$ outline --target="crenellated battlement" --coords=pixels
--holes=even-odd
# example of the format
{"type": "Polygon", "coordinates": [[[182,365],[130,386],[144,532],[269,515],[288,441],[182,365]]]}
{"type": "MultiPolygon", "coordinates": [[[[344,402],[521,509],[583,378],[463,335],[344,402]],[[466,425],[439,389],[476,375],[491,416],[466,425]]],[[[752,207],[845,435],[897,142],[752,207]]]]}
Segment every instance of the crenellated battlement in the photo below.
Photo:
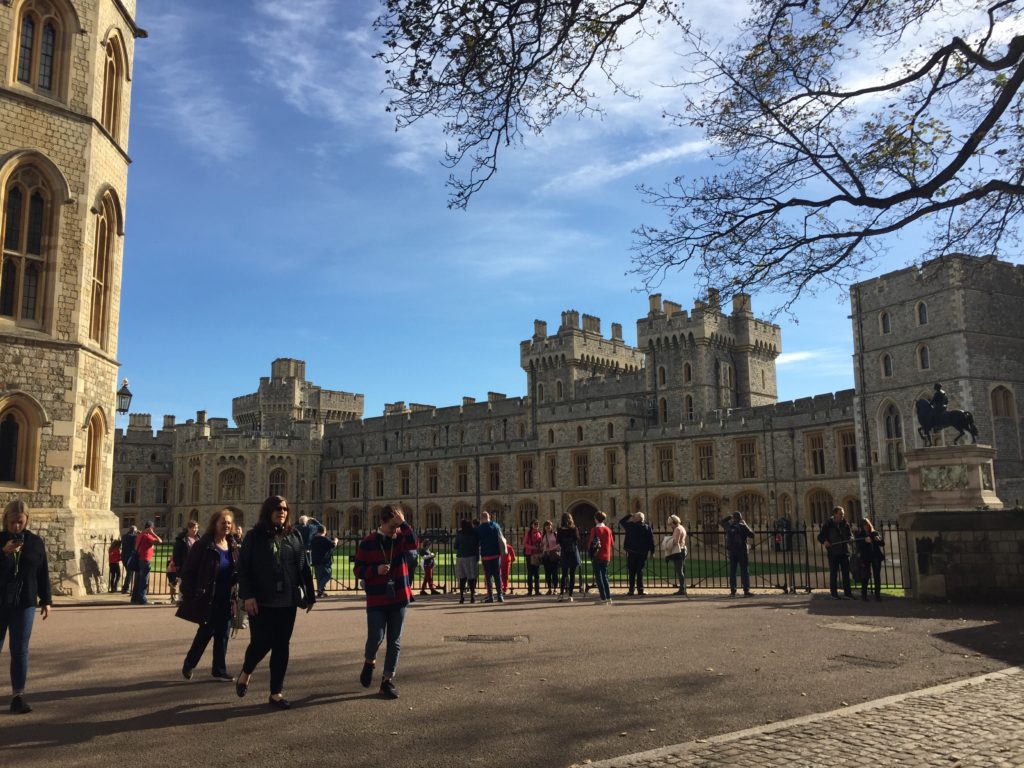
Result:
{"type": "Polygon", "coordinates": [[[602,372],[635,371],[643,367],[643,356],[640,351],[626,344],[622,337],[622,326],[618,323],[612,323],[610,337],[603,337],[601,330],[601,318],[583,313],[581,322],[580,313],[575,310],[567,310],[562,313],[560,326],[556,334],[547,336],[547,323],[540,320],[534,321],[534,336],[520,343],[521,366],[526,370],[549,370],[561,368],[575,368],[574,378],[582,378],[602,372]]]}
{"type": "Polygon", "coordinates": [[[692,312],[685,311],[680,304],[662,299],[661,293],[649,296],[649,311],[647,316],[637,320],[637,344],[640,349],[648,349],[653,346],[692,348],[697,345],[707,345],[719,347],[737,347],[756,350],[757,354],[774,358],[781,351],[781,329],[777,324],[754,318],[750,295],[738,294],[733,299],[731,316],[722,312],[718,292],[712,289],[709,293],[708,301],[695,300],[692,312]]]}

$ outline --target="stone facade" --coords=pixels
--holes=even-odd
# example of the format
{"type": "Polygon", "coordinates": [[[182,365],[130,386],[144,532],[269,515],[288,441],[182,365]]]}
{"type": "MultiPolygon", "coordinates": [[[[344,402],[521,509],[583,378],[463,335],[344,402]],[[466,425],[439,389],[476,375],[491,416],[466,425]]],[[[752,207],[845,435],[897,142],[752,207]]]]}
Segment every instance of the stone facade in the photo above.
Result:
{"type": "Polygon", "coordinates": [[[106,559],[102,543],[117,532],[117,521],[110,509],[117,358],[118,319],[127,181],[131,75],[135,39],[146,36],[134,23],[134,0],[16,0],[0,4],[0,225],[3,265],[0,269],[0,505],[22,497],[32,510],[31,526],[48,542],[55,590],[69,594],[83,590],[82,572],[89,574],[106,559]]]}

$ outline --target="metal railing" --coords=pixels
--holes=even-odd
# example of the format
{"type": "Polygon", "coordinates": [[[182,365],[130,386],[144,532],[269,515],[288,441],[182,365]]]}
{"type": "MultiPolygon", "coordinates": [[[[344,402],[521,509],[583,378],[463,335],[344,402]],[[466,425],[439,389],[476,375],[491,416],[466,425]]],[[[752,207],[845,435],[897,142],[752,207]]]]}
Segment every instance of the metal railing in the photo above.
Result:
{"type": "MultiPolygon", "coordinates": [[[[754,539],[748,543],[749,572],[752,590],[794,593],[829,588],[829,568],[827,555],[818,541],[819,526],[797,525],[790,529],[754,528],[754,539]]],[[[685,525],[688,532],[688,556],[685,563],[685,578],[688,590],[727,590],[729,586],[729,567],[724,530],[685,525]]],[[[877,528],[884,541],[885,560],[882,566],[882,588],[889,592],[904,590],[910,585],[907,536],[895,523],[887,522],[877,528]]],[[[340,535],[334,554],[329,594],[342,594],[360,590],[352,569],[355,550],[366,532],[351,532],[340,535]]],[[[445,592],[458,591],[458,581],[455,574],[454,530],[431,530],[431,550],[436,556],[433,578],[436,588],[445,592]]],[[[654,529],[656,552],[646,562],[644,580],[646,589],[673,589],[677,586],[674,565],[657,546],[671,531],[654,529]]],[[[524,529],[505,529],[506,538],[517,554],[510,573],[510,588],[516,591],[526,591],[527,559],[522,551],[524,529]]],[[[613,590],[622,590],[628,586],[627,557],[622,548],[624,535],[620,528],[613,528],[615,537],[608,579],[613,590]]],[[[156,596],[168,595],[170,590],[165,566],[173,545],[166,543],[156,547],[151,570],[149,593],[156,596]]],[[[586,589],[593,589],[592,566],[584,551],[588,531],[581,530],[582,564],[575,581],[586,589]]],[[[419,593],[424,571],[421,565],[414,575],[413,592],[419,593]]],[[[103,567],[102,584],[106,590],[109,570],[103,567]]],[[[544,585],[543,567],[539,578],[544,585]]]]}

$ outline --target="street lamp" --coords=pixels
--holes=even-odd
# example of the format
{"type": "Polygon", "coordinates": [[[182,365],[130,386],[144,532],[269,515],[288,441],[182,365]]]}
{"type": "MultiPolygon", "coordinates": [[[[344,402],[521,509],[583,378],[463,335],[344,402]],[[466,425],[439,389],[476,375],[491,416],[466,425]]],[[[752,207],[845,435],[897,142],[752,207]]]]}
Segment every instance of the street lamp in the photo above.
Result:
{"type": "Polygon", "coordinates": [[[117,403],[116,412],[122,415],[127,414],[129,411],[132,398],[132,394],[128,387],[128,381],[126,377],[122,382],[121,388],[117,391],[117,403]]]}

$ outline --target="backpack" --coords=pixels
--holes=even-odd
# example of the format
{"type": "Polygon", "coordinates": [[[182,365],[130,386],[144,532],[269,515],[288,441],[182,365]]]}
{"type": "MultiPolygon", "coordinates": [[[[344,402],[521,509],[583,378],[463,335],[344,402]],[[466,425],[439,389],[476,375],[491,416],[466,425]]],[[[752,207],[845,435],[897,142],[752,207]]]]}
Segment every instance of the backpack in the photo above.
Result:
{"type": "Polygon", "coordinates": [[[592,538],[588,548],[588,555],[592,561],[600,554],[602,547],[602,540],[595,527],[592,534],[592,538]]]}

